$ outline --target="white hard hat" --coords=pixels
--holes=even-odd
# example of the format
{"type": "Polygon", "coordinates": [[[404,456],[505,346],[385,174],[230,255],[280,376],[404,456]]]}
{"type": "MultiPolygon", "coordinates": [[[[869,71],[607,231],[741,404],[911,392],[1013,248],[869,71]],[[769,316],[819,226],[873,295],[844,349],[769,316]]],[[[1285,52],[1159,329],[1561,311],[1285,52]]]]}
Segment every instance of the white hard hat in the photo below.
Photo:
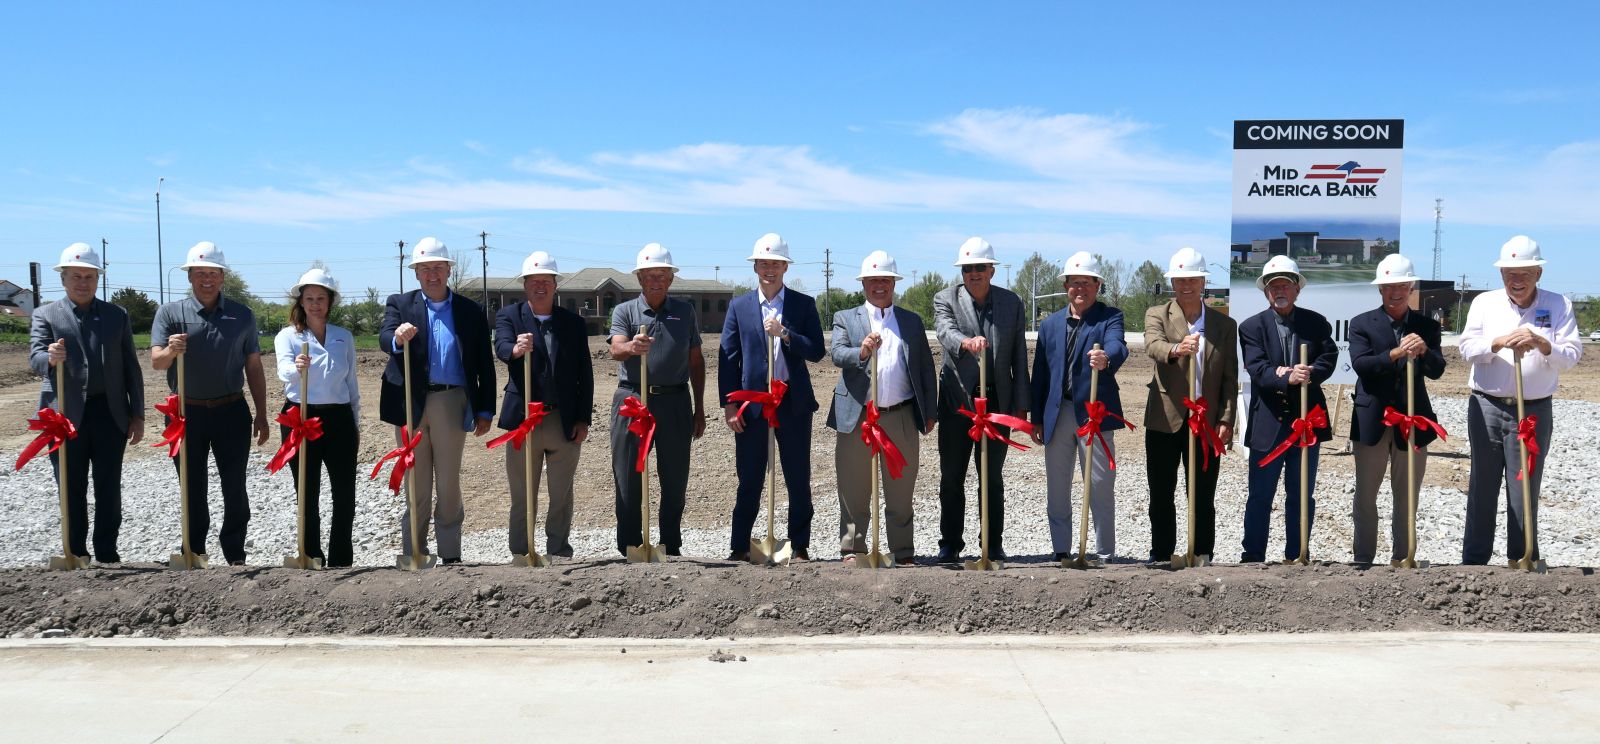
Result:
{"type": "Polygon", "coordinates": [[[1269,279],[1274,278],[1279,275],[1292,275],[1298,286],[1303,288],[1305,284],[1304,276],[1300,272],[1297,262],[1285,255],[1277,255],[1268,260],[1263,267],[1262,274],[1256,279],[1256,286],[1260,289],[1265,290],[1269,279]]]}
{"type": "Polygon", "coordinates": [[[995,259],[993,247],[985,240],[980,237],[971,237],[964,242],[958,250],[958,258],[954,265],[959,266],[973,264],[982,264],[991,265],[1000,263],[995,259]]]}
{"type": "Polygon", "coordinates": [[[1170,279],[1204,277],[1208,276],[1207,263],[1203,256],[1194,248],[1186,246],[1178,250],[1169,260],[1169,266],[1164,275],[1165,278],[1170,279]]]}
{"type": "Polygon", "coordinates": [[[1099,273],[1100,267],[1098,259],[1092,254],[1086,251],[1080,251],[1069,257],[1063,265],[1063,270],[1057,279],[1064,279],[1070,276],[1090,276],[1104,281],[1104,277],[1099,273]]]}
{"type": "Polygon", "coordinates": [[[877,277],[886,277],[896,279],[905,278],[898,273],[896,260],[885,251],[879,250],[872,252],[863,260],[860,273],[856,278],[860,280],[877,277]]]}
{"type": "Polygon", "coordinates": [[[416,242],[414,246],[410,266],[414,267],[419,264],[437,262],[442,262],[453,265],[455,261],[451,258],[448,247],[436,238],[432,237],[426,237],[416,242]]]}
{"type": "Polygon", "coordinates": [[[1371,284],[1378,285],[1416,282],[1421,278],[1416,275],[1414,264],[1411,260],[1397,253],[1384,257],[1378,265],[1375,272],[1375,277],[1371,284]]]}
{"type": "Polygon", "coordinates": [[[516,278],[521,279],[534,275],[548,275],[555,276],[559,274],[556,261],[546,251],[535,251],[525,258],[522,264],[521,273],[516,278]]]}
{"type": "Polygon", "coordinates": [[[671,269],[674,274],[678,273],[678,268],[672,262],[672,256],[669,250],[658,243],[649,243],[642,248],[637,255],[634,272],[655,268],[664,268],[671,269]]]}
{"type": "Polygon", "coordinates": [[[91,246],[85,243],[80,242],[69,245],[61,254],[60,262],[53,268],[59,272],[69,267],[88,268],[96,270],[103,270],[100,256],[91,246]]]}
{"type": "Polygon", "coordinates": [[[750,261],[765,260],[779,260],[790,263],[794,263],[789,253],[789,249],[785,241],[777,233],[768,233],[757,240],[753,247],[752,254],[746,259],[750,261]]]}
{"type": "Polygon", "coordinates": [[[202,241],[190,248],[187,255],[187,261],[179,267],[185,270],[195,268],[215,268],[224,271],[228,270],[224,254],[214,243],[207,241],[202,241]]]}
{"type": "Polygon", "coordinates": [[[331,293],[335,294],[339,293],[339,285],[337,280],[326,270],[322,268],[311,268],[301,276],[295,286],[291,289],[290,296],[298,299],[301,295],[304,288],[310,285],[322,286],[331,293]]]}
{"type": "Polygon", "coordinates": [[[1541,266],[1548,262],[1543,259],[1538,243],[1525,235],[1517,235],[1506,242],[1501,248],[1500,259],[1494,263],[1494,267],[1505,268],[1516,268],[1541,266]]]}

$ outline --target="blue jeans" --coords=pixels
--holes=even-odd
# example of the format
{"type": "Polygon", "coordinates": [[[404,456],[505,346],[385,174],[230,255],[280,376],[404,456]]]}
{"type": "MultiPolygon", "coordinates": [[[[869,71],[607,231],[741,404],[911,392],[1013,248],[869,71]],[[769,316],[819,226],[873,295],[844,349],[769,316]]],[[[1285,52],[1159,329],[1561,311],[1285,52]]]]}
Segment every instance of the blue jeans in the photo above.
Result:
{"type": "MultiPolygon", "coordinates": [[[[1286,496],[1284,513],[1286,534],[1285,559],[1299,558],[1300,552],[1300,493],[1301,459],[1300,448],[1291,447],[1276,459],[1263,466],[1255,465],[1271,451],[1250,448],[1250,467],[1241,560],[1264,560],[1268,538],[1270,511],[1281,477],[1285,487],[1286,496]]],[[[1314,523],[1316,482],[1320,444],[1309,448],[1308,477],[1310,493],[1308,523],[1314,523]]]]}

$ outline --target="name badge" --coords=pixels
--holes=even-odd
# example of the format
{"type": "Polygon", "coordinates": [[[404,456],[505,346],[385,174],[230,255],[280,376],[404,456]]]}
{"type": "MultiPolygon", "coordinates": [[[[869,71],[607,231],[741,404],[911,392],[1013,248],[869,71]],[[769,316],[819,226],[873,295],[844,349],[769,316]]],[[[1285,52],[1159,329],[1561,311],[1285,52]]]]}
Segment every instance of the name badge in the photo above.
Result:
{"type": "Polygon", "coordinates": [[[1534,326],[1538,328],[1550,329],[1552,326],[1551,314],[1549,309],[1536,309],[1534,316],[1534,326]]]}

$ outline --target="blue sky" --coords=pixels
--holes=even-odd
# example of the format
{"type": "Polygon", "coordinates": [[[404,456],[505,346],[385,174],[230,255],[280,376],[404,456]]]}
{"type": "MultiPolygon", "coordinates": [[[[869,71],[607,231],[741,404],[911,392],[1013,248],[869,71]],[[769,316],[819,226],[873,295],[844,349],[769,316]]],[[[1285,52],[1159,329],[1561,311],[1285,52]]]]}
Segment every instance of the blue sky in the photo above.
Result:
{"type": "Polygon", "coordinates": [[[68,242],[110,240],[110,285],[157,286],[154,192],[162,177],[162,234],[168,268],[197,240],[214,240],[258,294],[284,291],[313,258],[327,261],[349,291],[397,289],[396,243],[435,235],[476,263],[479,231],[489,232],[489,274],[512,275],[530,250],[550,250],[566,271],[594,264],[627,269],[643,243],[662,241],[690,276],[748,277],[744,256],[761,233],[781,232],[801,263],[791,276],[820,291],[823,248],[831,248],[846,286],[866,252],[885,248],[909,271],[945,274],[962,239],[983,234],[1015,265],[1035,250],[1059,260],[1080,248],[1158,264],[1183,244],[1225,261],[1230,224],[1231,121],[1252,118],[1405,118],[1403,244],[1426,274],[1431,264],[1434,197],[1445,198],[1444,274],[1488,284],[1499,243],[1519,231],[1539,239],[1552,263],[1543,285],[1561,292],[1599,293],[1600,56],[1592,51],[1600,7],[1589,3],[1282,3],[1233,6],[1210,3],[804,3],[498,4],[174,3],[9,4],[0,12],[7,115],[0,122],[0,276],[25,284],[28,260],[52,263],[68,242]]]}

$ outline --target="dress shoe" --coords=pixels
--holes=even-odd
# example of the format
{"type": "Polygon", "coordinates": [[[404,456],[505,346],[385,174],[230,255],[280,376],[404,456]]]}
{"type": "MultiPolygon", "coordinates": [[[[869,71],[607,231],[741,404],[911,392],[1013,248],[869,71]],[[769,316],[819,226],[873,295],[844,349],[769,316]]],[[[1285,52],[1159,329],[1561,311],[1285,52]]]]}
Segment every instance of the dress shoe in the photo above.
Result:
{"type": "Polygon", "coordinates": [[[895,565],[900,566],[914,566],[916,560],[914,556],[909,556],[895,559],[895,565]]]}
{"type": "Polygon", "coordinates": [[[1072,554],[1069,552],[1055,552],[1054,555],[1056,561],[1068,560],[1072,558],[1072,554]]]}
{"type": "Polygon", "coordinates": [[[726,560],[737,562],[749,562],[750,558],[750,554],[746,552],[735,551],[730,553],[726,560]]]}
{"type": "Polygon", "coordinates": [[[937,553],[936,561],[941,564],[955,564],[960,563],[960,558],[959,551],[948,547],[941,547],[937,553]]]}
{"type": "Polygon", "coordinates": [[[97,563],[110,565],[111,564],[119,564],[123,561],[118,554],[111,554],[109,555],[102,555],[96,556],[94,560],[97,563]]]}
{"type": "Polygon", "coordinates": [[[806,549],[804,548],[796,548],[792,550],[791,561],[809,561],[810,557],[806,549]]]}
{"type": "Polygon", "coordinates": [[[463,561],[459,556],[454,558],[441,558],[440,561],[443,565],[452,565],[459,564],[463,561]]]}
{"type": "Polygon", "coordinates": [[[682,556],[681,549],[679,546],[665,546],[664,549],[665,555],[670,556],[682,556]]]}
{"type": "Polygon", "coordinates": [[[228,563],[229,566],[246,566],[245,562],[242,558],[238,560],[229,560],[228,563]]]}
{"type": "Polygon", "coordinates": [[[846,566],[852,566],[857,562],[858,556],[853,553],[847,553],[841,558],[841,563],[846,566]]]}
{"type": "Polygon", "coordinates": [[[1239,560],[1240,564],[1256,563],[1260,563],[1264,562],[1264,556],[1256,554],[1242,553],[1239,560]]]}

